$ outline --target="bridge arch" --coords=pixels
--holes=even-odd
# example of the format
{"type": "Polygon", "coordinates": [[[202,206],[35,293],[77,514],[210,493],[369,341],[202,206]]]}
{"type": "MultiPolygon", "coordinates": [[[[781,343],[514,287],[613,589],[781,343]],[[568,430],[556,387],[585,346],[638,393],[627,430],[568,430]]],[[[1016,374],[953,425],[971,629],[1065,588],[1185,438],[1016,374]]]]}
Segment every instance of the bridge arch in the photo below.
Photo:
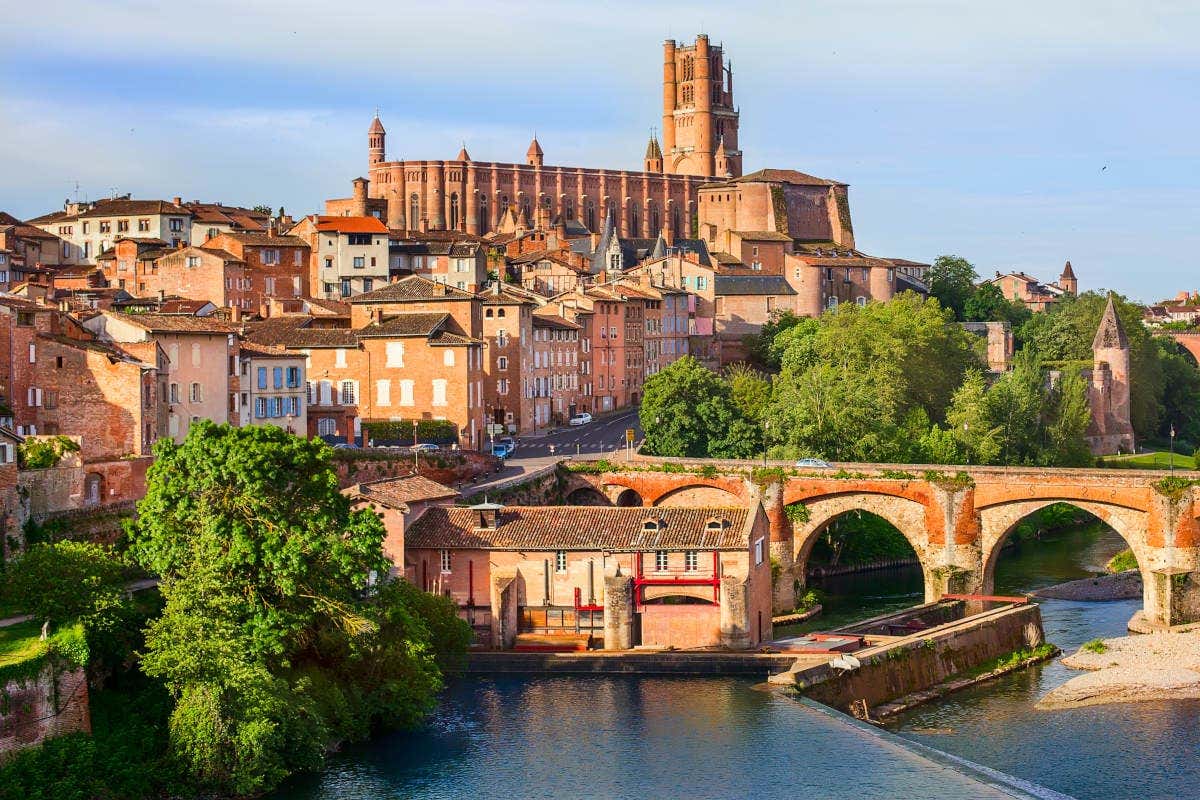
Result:
{"type": "Polygon", "coordinates": [[[653,502],[654,506],[669,507],[710,507],[715,508],[740,507],[745,504],[740,496],[724,488],[707,484],[698,484],[679,487],[668,491],[653,502]]]}
{"type": "Polygon", "coordinates": [[[852,511],[865,511],[882,518],[895,527],[912,546],[922,570],[926,601],[936,600],[936,588],[931,571],[938,565],[929,540],[926,523],[926,506],[916,501],[894,495],[859,492],[848,492],[804,500],[808,515],[807,521],[795,523],[793,528],[794,568],[796,577],[803,581],[807,571],[807,563],[813,547],[819,536],[832,521],[852,511]]]}
{"type": "Polygon", "coordinates": [[[613,504],[609,497],[595,487],[589,485],[586,485],[575,488],[566,495],[565,500],[567,505],[578,506],[611,506],[613,504]]]}
{"type": "Polygon", "coordinates": [[[620,507],[640,507],[646,505],[640,493],[636,490],[630,487],[614,486],[605,486],[608,493],[614,504],[620,507]]]}
{"type": "Polygon", "coordinates": [[[1004,503],[979,510],[982,566],[982,593],[989,594],[994,592],[996,562],[1005,543],[1019,524],[1031,515],[1049,506],[1060,503],[1069,505],[1091,514],[1114,530],[1130,548],[1137,561],[1143,584],[1143,606],[1147,611],[1157,607],[1156,586],[1149,573],[1153,569],[1164,566],[1162,549],[1150,547],[1145,539],[1150,514],[1127,506],[1065,496],[1060,498],[1042,498],[1004,503]]]}

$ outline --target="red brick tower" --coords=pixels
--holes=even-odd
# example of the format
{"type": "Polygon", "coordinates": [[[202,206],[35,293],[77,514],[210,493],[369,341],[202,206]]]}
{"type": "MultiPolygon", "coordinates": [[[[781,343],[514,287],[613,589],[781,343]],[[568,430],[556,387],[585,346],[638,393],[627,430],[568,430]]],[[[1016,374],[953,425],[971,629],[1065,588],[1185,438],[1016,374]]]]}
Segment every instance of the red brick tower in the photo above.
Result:
{"type": "Polygon", "coordinates": [[[734,106],[732,68],[725,64],[722,47],[711,45],[706,34],[700,34],[692,46],[682,46],[670,39],[664,45],[664,93],[663,126],[664,171],[668,173],[712,177],[718,175],[715,160],[717,144],[724,143],[724,171],[735,178],[742,174],[742,155],[738,147],[739,113],[734,106]]]}
{"type": "Polygon", "coordinates": [[[369,156],[369,164],[374,165],[382,163],[385,159],[385,146],[386,132],[377,114],[373,120],[368,132],[369,156]]]}

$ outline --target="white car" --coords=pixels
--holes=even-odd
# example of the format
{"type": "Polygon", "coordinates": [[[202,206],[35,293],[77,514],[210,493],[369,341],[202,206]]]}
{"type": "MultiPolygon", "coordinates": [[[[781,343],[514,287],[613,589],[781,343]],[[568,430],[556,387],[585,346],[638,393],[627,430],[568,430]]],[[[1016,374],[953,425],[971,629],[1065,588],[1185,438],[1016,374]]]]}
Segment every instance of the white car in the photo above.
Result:
{"type": "Polygon", "coordinates": [[[585,412],[581,412],[570,418],[569,425],[574,426],[579,426],[587,424],[592,421],[592,417],[590,413],[585,412]]]}

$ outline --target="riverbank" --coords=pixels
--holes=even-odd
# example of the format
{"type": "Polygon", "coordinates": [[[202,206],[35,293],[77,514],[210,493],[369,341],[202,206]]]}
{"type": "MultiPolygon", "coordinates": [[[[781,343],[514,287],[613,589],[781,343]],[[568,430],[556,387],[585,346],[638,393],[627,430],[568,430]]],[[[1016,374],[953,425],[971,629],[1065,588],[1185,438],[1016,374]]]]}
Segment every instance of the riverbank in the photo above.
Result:
{"type": "Polygon", "coordinates": [[[1140,599],[1143,594],[1143,586],[1140,573],[1136,569],[1118,573],[1074,580],[1035,590],[1031,595],[1038,598],[1083,601],[1105,601],[1135,599],[1140,599]]]}
{"type": "Polygon", "coordinates": [[[1040,709],[1060,709],[1102,704],[1166,700],[1200,699],[1200,631],[1184,632],[1163,632],[1091,641],[1085,644],[1075,653],[1061,660],[1063,665],[1074,669],[1087,670],[1086,674],[1071,679],[1047,693],[1037,704],[1040,709]]]}

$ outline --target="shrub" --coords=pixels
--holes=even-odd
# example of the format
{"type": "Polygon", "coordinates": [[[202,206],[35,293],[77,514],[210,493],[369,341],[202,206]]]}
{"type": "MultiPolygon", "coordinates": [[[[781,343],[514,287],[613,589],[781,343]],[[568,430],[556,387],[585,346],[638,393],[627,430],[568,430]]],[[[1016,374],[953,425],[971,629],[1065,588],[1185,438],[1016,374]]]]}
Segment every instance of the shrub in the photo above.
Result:
{"type": "MultiPolygon", "coordinates": [[[[391,421],[370,421],[362,423],[363,434],[369,440],[380,442],[393,442],[411,444],[413,440],[413,420],[395,420],[391,421]]],[[[419,443],[450,444],[458,441],[458,430],[456,424],[449,420],[422,419],[416,421],[416,436],[419,443]]]]}
{"type": "Polygon", "coordinates": [[[46,438],[28,439],[19,446],[18,454],[21,467],[25,469],[46,469],[56,466],[63,455],[69,452],[76,452],[80,450],[80,445],[64,435],[46,438]]]}
{"type": "Polygon", "coordinates": [[[1105,567],[1106,571],[1110,573],[1117,573],[1139,569],[1139,565],[1131,549],[1125,549],[1112,557],[1107,563],[1105,567]]]}
{"type": "Polygon", "coordinates": [[[1081,650],[1087,652],[1097,654],[1104,654],[1109,649],[1103,639],[1097,638],[1087,642],[1082,645],[1081,650]]]}

